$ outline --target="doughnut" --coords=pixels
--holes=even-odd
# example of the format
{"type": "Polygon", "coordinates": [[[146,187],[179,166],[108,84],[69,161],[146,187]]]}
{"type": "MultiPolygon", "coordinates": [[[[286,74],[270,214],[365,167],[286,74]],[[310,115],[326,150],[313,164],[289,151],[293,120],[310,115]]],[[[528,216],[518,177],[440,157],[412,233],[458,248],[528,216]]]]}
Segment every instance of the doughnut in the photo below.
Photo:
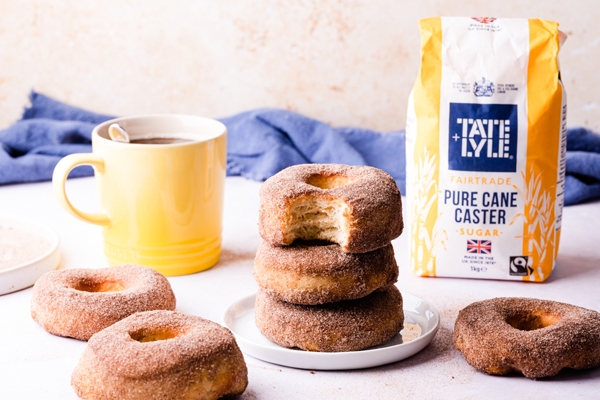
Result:
{"type": "Polygon", "coordinates": [[[286,247],[277,247],[264,241],[259,245],[254,264],[254,277],[258,284],[264,291],[281,300],[296,304],[313,305],[360,298],[365,296],[382,287],[396,282],[398,277],[398,269],[391,244],[367,253],[344,253],[338,244],[327,243],[321,244],[298,242],[286,247]]]}
{"type": "Polygon", "coordinates": [[[459,350],[470,365],[488,374],[501,375],[518,372],[531,379],[554,376],[563,368],[585,369],[600,365],[600,313],[595,311],[559,302],[527,298],[496,298],[471,304],[459,312],[454,331],[454,346],[459,350]]]}
{"type": "Polygon", "coordinates": [[[135,265],[123,265],[115,267],[99,269],[71,269],[50,271],[41,276],[34,285],[31,303],[31,314],[34,320],[48,332],[60,336],[70,337],[86,341],[95,333],[136,312],[160,309],[175,310],[176,300],[168,280],[158,272],[146,267],[135,265]]]}
{"type": "Polygon", "coordinates": [[[266,180],[260,189],[259,224],[259,233],[264,240],[276,246],[290,245],[295,239],[312,240],[325,240],[339,244],[344,252],[355,253],[367,252],[383,247],[402,233],[403,225],[401,199],[400,192],[393,178],[381,169],[365,166],[350,166],[335,164],[304,164],[287,168],[266,180]]]}
{"type": "Polygon", "coordinates": [[[387,342],[403,329],[404,315],[402,305],[402,297],[398,289],[393,285],[388,285],[363,298],[312,306],[292,304],[280,300],[259,289],[255,305],[255,323],[261,333],[267,338],[280,346],[320,352],[343,352],[360,350],[387,342]]]}
{"type": "Polygon", "coordinates": [[[72,375],[71,383],[77,395],[86,399],[216,399],[223,396],[241,394],[248,385],[248,371],[242,354],[231,332],[217,323],[199,317],[166,310],[156,310],[134,314],[97,333],[91,337],[72,375]]]}

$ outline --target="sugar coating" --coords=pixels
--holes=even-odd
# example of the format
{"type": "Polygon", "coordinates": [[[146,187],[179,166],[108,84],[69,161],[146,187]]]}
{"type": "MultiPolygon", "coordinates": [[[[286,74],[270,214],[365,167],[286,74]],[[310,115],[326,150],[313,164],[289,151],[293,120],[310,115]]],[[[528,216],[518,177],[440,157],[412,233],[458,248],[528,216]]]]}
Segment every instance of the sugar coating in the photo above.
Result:
{"type": "Polygon", "coordinates": [[[384,286],[395,283],[398,277],[398,268],[394,255],[394,250],[391,244],[367,253],[344,253],[338,244],[297,243],[284,247],[274,246],[263,240],[258,249],[254,265],[254,277],[260,287],[269,294],[281,300],[297,304],[312,305],[361,298],[384,286]]]}
{"type": "Polygon", "coordinates": [[[157,310],[137,313],[118,322],[92,336],[72,376],[72,386],[80,397],[88,399],[147,399],[151,398],[178,399],[216,399],[223,396],[241,394],[248,385],[248,371],[241,352],[231,332],[218,324],[200,317],[183,314],[175,311],[157,310]],[[155,337],[147,342],[139,339],[145,335],[155,337]]]}
{"type": "Polygon", "coordinates": [[[340,244],[344,252],[359,253],[371,251],[386,245],[402,233],[403,227],[401,196],[394,179],[388,174],[380,169],[364,166],[351,166],[335,164],[304,164],[287,168],[265,181],[260,190],[259,233],[264,240],[274,245],[281,246],[290,245],[295,239],[314,240],[326,240],[340,244]]]}
{"type": "Polygon", "coordinates": [[[503,375],[513,372],[520,372],[525,376],[533,379],[555,375],[563,368],[585,369],[600,365],[600,313],[595,311],[572,305],[558,302],[528,298],[496,298],[473,303],[459,312],[454,329],[454,346],[461,351],[469,365],[489,374],[503,375]]]}
{"type": "Polygon", "coordinates": [[[260,289],[257,295],[255,307],[255,323],[263,335],[272,341],[284,347],[323,352],[336,352],[355,351],[385,343],[402,330],[404,318],[402,297],[398,289],[393,285],[389,285],[363,298],[313,306],[292,304],[277,299],[260,289]]]}
{"type": "Polygon", "coordinates": [[[87,340],[95,333],[136,312],[160,309],[175,310],[176,300],[168,280],[158,272],[146,267],[135,265],[123,265],[115,267],[100,269],[73,269],[50,271],[41,276],[34,285],[31,303],[31,314],[34,320],[50,333],[61,336],[71,337],[82,340],[87,340]],[[111,289],[114,291],[93,291],[111,289]]]}

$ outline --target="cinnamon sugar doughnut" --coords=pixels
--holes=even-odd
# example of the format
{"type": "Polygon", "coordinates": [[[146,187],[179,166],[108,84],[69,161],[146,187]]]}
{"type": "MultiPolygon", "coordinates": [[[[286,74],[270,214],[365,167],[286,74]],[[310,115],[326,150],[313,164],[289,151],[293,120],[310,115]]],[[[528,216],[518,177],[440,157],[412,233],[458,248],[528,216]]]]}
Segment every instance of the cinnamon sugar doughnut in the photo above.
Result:
{"type": "Polygon", "coordinates": [[[600,365],[600,313],[595,311],[559,302],[527,298],[496,298],[471,304],[459,312],[454,331],[454,344],[470,365],[488,374],[503,375],[513,372],[520,372],[525,376],[533,379],[555,375],[563,368],[585,369],[600,365]]]}
{"type": "Polygon", "coordinates": [[[254,277],[260,287],[269,294],[281,300],[297,304],[312,305],[361,298],[386,285],[395,283],[398,277],[398,269],[391,244],[367,253],[344,253],[338,244],[295,243],[285,247],[274,246],[263,240],[257,251],[254,267],[254,277]]]}
{"type": "Polygon", "coordinates": [[[241,394],[248,385],[248,371],[241,352],[231,332],[218,324],[196,316],[187,315],[173,311],[159,310],[137,313],[120,321],[92,336],[72,376],[71,383],[78,396],[88,399],[216,399],[223,396],[241,394]]]}
{"type": "Polygon", "coordinates": [[[165,277],[153,269],[136,265],[123,265],[117,267],[98,269],[71,269],[50,271],[41,276],[34,285],[31,303],[31,314],[34,320],[47,331],[53,334],[87,341],[95,333],[136,312],[160,309],[171,310],[175,309],[176,301],[169,282],[165,277]]]}
{"type": "Polygon", "coordinates": [[[397,185],[392,177],[380,169],[364,166],[350,166],[334,164],[304,164],[287,168],[265,181],[260,190],[259,232],[263,239],[274,245],[280,246],[289,245],[296,239],[313,240],[324,240],[340,244],[344,252],[357,253],[368,252],[384,246],[401,234],[403,229],[401,198],[397,185]]]}
{"type": "Polygon", "coordinates": [[[281,301],[261,290],[258,291],[255,308],[255,323],[263,335],[275,343],[284,347],[323,352],[336,352],[355,351],[385,343],[403,329],[404,315],[402,305],[402,297],[398,289],[393,285],[389,285],[365,297],[358,299],[312,306],[294,304],[281,301]]]}

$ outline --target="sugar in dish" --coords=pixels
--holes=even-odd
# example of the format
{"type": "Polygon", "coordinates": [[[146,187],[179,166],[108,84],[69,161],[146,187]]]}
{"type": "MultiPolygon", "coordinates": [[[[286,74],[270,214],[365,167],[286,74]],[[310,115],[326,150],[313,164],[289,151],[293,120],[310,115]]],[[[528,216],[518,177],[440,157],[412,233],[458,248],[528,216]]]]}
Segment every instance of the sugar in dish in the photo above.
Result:
{"type": "Polygon", "coordinates": [[[60,251],[58,235],[51,229],[45,225],[33,220],[14,216],[0,215],[0,295],[17,291],[32,286],[43,273],[58,268],[60,261],[60,251]]]}
{"type": "Polygon", "coordinates": [[[0,271],[22,265],[30,262],[40,257],[51,247],[51,243],[48,239],[37,233],[4,224],[0,224],[0,271]]]}

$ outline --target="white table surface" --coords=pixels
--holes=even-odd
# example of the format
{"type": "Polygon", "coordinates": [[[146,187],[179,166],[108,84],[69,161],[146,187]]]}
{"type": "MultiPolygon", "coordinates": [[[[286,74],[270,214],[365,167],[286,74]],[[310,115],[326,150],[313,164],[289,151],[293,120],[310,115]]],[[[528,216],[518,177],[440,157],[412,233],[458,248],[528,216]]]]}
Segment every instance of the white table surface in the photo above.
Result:
{"type": "MultiPolygon", "coordinates": [[[[442,326],[430,345],[413,357],[390,365],[356,371],[308,371],[274,365],[246,356],[249,373],[249,385],[241,399],[384,399],[393,398],[438,399],[531,399],[600,398],[600,368],[581,371],[564,370],[556,377],[536,381],[517,376],[506,377],[488,376],[470,367],[452,344],[453,325],[459,310],[474,301],[501,296],[535,297],[565,302],[600,311],[600,201],[565,208],[560,251],[556,269],[545,283],[535,283],[414,277],[406,265],[407,232],[394,242],[400,273],[398,287],[428,301],[440,311],[442,326]]],[[[76,397],[70,385],[71,374],[87,342],[54,336],[46,332],[31,319],[30,308],[31,288],[0,296],[0,399],[70,399],[76,397]]],[[[222,259],[216,266],[198,274],[169,278],[177,299],[177,310],[207,318],[222,323],[222,315],[229,305],[238,299],[256,292],[257,286],[252,276],[253,259],[260,240],[257,229],[259,183],[239,178],[227,178],[226,188],[222,259]]],[[[44,222],[58,233],[61,241],[62,259],[60,268],[99,268],[107,266],[102,251],[101,228],[73,218],[62,209],[54,198],[50,182],[0,186],[0,214],[18,215],[44,222]]],[[[74,204],[87,211],[94,211],[97,207],[95,183],[93,177],[68,180],[67,190],[74,204]]]]}

